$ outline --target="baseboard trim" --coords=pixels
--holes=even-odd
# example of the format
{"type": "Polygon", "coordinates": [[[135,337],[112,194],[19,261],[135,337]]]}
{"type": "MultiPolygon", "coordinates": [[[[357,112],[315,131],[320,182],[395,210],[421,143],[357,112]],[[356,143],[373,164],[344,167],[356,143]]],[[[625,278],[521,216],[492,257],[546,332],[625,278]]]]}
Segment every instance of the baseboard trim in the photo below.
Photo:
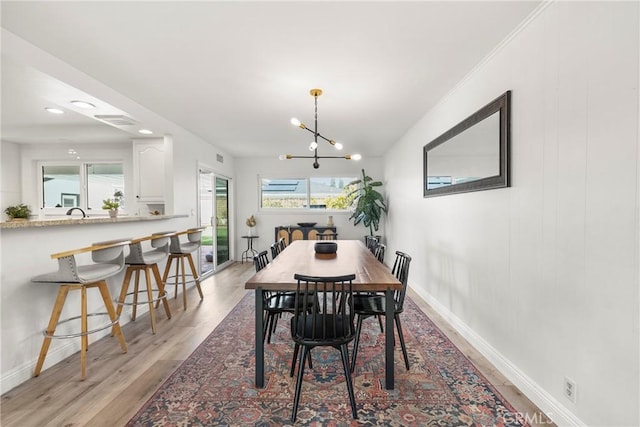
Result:
{"type": "MultiPolygon", "coordinates": [[[[0,395],[10,391],[14,388],[31,379],[35,370],[37,359],[33,359],[24,364],[9,371],[0,378],[0,395]]],[[[61,346],[55,346],[55,349],[49,348],[42,371],[43,372],[50,367],[66,359],[79,351],[79,340],[71,340],[61,346]]]]}
{"type": "Polygon", "coordinates": [[[586,426],[586,424],[577,417],[568,409],[557,400],[487,342],[453,313],[430,294],[416,287],[411,289],[422,298],[463,337],[528,398],[559,426],[586,426]]]}

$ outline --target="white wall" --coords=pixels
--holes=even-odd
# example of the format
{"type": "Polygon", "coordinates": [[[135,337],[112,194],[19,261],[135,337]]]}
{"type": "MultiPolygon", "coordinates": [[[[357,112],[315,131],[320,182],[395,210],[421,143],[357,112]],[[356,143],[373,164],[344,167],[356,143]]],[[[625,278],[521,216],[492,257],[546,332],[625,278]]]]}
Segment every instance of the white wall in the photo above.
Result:
{"type": "Polygon", "coordinates": [[[406,134],[385,156],[385,177],[391,210],[386,228],[389,250],[404,250],[414,257],[409,284],[424,296],[544,410],[561,424],[616,425],[639,425],[639,355],[638,168],[639,2],[559,2],[543,7],[539,14],[496,51],[406,134]],[[512,188],[423,199],[421,147],[506,90],[512,90],[512,188]],[[565,375],[578,383],[577,402],[572,404],[562,393],[565,375]]]}
{"type": "Polygon", "coordinates": [[[4,213],[4,209],[9,206],[21,203],[21,193],[20,182],[21,175],[20,154],[20,147],[16,144],[4,141],[0,141],[0,165],[2,165],[0,176],[0,200],[2,203],[0,207],[2,211],[0,217],[4,219],[8,217],[4,213]]]}
{"type": "MultiPolygon", "coordinates": [[[[259,176],[266,177],[280,177],[285,178],[315,176],[350,176],[359,177],[363,168],[368,175],[377,180],[382,180],[382,158],[369,158],[358,161],[349,161],[338,159],[320,159],[320,169],[313,169],[311,161],[305,159],[279,160],[275,154],[273,158],[236,158],[236,167],[239,172],[236,181],[237,199],[236,223],[238,227],[236,235],[236,259],[240,261],[240,253],[246,249],[247,243],[240,236],[246,234],[248,229],[245,223],[246,218],[253,214],[257,222],[254,233],[261,237],[254,242],[254,248],[260,251],[269,250],[269,246],[274,242],[274,230],[276,226],[285,225],[294,225],[298,222],[316,222],[320,225],[327,225],[328,215],[332,215],[340,239],[363,239],[364,235],[369,234],[368,229],[361,225],[355,226],[348,219],[350,212],[339,213],[331,212],[292,212],[284,213],[264,211],[259,211],[259,176]]],[[[384,235],[384,226],[382,222],[378,234],[384,235]]]]}

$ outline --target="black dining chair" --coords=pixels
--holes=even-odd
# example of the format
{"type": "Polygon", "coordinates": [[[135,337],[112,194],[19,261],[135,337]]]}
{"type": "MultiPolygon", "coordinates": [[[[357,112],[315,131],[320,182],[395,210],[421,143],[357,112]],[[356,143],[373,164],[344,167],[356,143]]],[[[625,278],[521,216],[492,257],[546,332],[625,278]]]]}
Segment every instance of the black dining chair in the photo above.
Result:
{"type": "Polygon", "coordinates": [[[272,259],[274,259],[278,256],[281,251],[280,246],[278,242],[274,242],[270,247],[270,248],[272,259]]]}
{"type": "Polygon", "coordinates": [[[365,239],[365,244],[371,253],[375,253],[375,250],[379,243],[379,241],[376,237],[368,235],[366,235],[364,239],[365,239]]]}
{"type": "Polygon", "coordinates": [[[379,262],[384,263],[385,254],[386,250],[386,245],[379,243],[375,249],[374,254],[374,255],[379,262]]]}
{"type": "MultiPolygon", "coordinates": [[[[268,291],[263,291],[263,304],[264,318],[263,339],[270,343],[272,333],[275,332],[278,318],[285,312],[294,313],[295,296],[291,293],[268,291]]],[[[269,264],[268,255],[267,251],[262,251],[253,258],[256,272],[260,271],[269,264]]]]}
{"type": "MultiPolygon", "coordinates": [[[[411,257],[403,252],[396,251],[396,258],[393,266],[392,273],[402,284],[402,288],[394,292],[394,320],[400,341],[406,368],[409,371],[409,361],[401,325],[400,315],[403,311],[403,306],[406,294],[411,257]]],[[[351,370],[354,371],[362,325],[363,320],[369,317],[376,316],[380,317],[385,315],[386,303],[385,295],[367,295],[359,294],[354,296],[354,310],[357,317],[357,326],[351,365],[351,370]]]]}
{"type": "Polygon", "coordinates": [[[309,353],[313,348],[327,346],[336,348],[340,351],[353,418],[357,420],[357,410],[348,357],[348,345],[355,337],[352,282],[355,278],[355,274],[336,277],[316,277],[294,274],[297,285],[294,315],[291,320],[291,335],[295,344],[291,371],[290,375],[293,377],[296,361],[301,346],[302,348],[298,362],[298,372],[291,421],[295,422],[299,405],[302,382],[304,374],[304,359],[310,359],[309,353]],[[302,297],[309,294],[316,295],[315,299],[302,297]]]}
{"type": "Polygon", "coordinates": [[[283,251],[286,247],[286,245],[284,237],[282,237],[277,241],[279,253],[283,251]]]}

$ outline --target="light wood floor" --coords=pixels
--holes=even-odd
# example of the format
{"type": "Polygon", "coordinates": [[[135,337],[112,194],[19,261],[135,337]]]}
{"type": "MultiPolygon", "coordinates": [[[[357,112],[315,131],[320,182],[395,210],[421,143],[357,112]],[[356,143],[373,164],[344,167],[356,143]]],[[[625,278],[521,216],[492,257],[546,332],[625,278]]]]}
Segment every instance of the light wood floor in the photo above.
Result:
{"type": "MultiPolygon", "coordinates": [[[[182,310],[182,297],[170,300],[172,319],[167,320],[162,309],[157,311],[157,335],[151,334],[148,313],[122,327],[128,346],[128,353],[122,354],[115,338],[108,337],[90,344],[86,381],[80,381],[79,353],[46,370],[37,378],[33,378],[2,396],[0,424],[5,427],[76,426],[120,426],[127,422],[169,376],[211,332],[246,293],[244,283],[254,273],[253,265],[236,263],[202,282],[204,299],[201,303],[195,288],[188,289],[188,310],[182,310]]],[[[532,415],[542,413],[450,327],[418,296],[410,291],[410,296],[436,323],[496,387],[501,394],[520,412],[532,415]]]]}

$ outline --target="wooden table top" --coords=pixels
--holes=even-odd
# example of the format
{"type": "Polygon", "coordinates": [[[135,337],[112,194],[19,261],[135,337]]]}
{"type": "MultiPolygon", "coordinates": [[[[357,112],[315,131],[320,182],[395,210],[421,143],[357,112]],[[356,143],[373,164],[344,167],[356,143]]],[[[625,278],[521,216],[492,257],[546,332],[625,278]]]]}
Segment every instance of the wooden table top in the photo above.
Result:
{"type": "Polygon", "coordinates": [[[245,289],[252,289],[261,288],[265,290],[295,290],[297,283],[294,279],[294,273],[312,276],[337,276],[355,273],[356,277],[353,283],[353,291],[383,291],[389,289],[394,290],[401,289],[401,284],[391,273],[390,269],[378,261],[360,240],[336,240],[337,248],[336,257],[327,259],[315,254],[314,246],[317,241],[311,240],[295,240],[262,270],[258,272],[245,283],[245,289]]]}

